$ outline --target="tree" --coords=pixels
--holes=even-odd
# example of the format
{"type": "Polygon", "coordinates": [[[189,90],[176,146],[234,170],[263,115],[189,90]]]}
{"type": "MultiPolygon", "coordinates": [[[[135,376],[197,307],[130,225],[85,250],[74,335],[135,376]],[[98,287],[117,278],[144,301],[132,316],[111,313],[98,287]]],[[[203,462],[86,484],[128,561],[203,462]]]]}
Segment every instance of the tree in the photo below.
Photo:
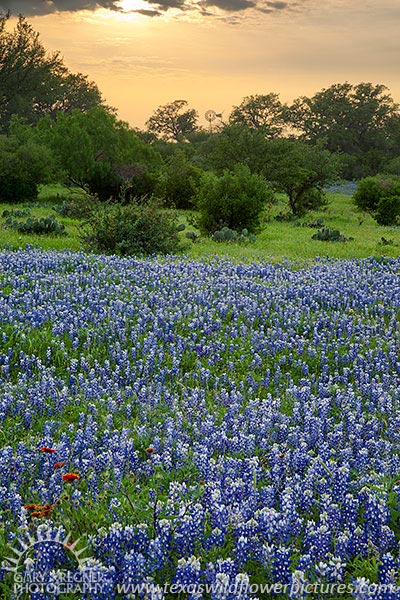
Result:
{"type": "Polygon", "coordinates": [[[69,114],[59,113],[53,122],[48,116],[40,120],[35,129],[35,135],[40,142],[50,147],[62,168],[71,182],[97,194],[103,200],[118,196],[124,184],[129,184],[129,175],[132,170],[126,167],[138,164],[156,166],[162,161],[150,145],[145,144],[128,125],[104,109],[98,107],[90,109],[87,113],[76,110],[69,114]]]}
{"type": "Polygon", "coordinates": [[[219,177],[212,173],[205,173],[201,180],[197,196],[197,202],[199,213],[198,225],[201,230],[207,233],[211,233],[222,227],[227,227],[240,230],[245,228],[253,232],[259,224],[260,214],[267,203],[272,201],[273,195],[272,191],[263,177],[253,174],[247,166],[239,164],[231,171],[226,171],[219,177]]]}
{"type": "Polygon", "coordinates": [[[239,163],[247,165],[252,172],[260,174],[264,172],[265,155],[268,147],[268,141],[265,137],[262,131],[243,125],[232,124],[227,126],[220,132],[210,135],[206,141],[198,147],[196,157],[192,160],[204,168],[212,170],[218,173],[222,173],[226,169],[233,169],[235,165],[239,163]]]}
{"type": "Polygon", "coordinates": [[[358,183],[357,190],[353,197],[354,202],[358,209],[365,211],[370,213],[380,225],[395,225],[400,215],[400,177],[393,175],[380,175],[373,177],[368,177],[363,179],[358,183]]]}
{"type": "Polygon", "coordinates": [[[97,86],[83,75],[70,73],[58,53],[48,53],[40,40],[39,36],[23,16],[20,16],[13,31],[7,31],[6,27],[10,14],[0,15],[0,129],[4,131],[8,126],[12,114],[16,114],[25,118],[30,123],[35,123],[41,116],[48,115],[54,118],[57,111],[70,112],[75,109],[86,110],[102,104],[102,98],[97,86]]]}
{"type": "Polygon", "coordinates": [[[187,135],[196,130],[196,124],[198,116],[197,112],[193,109],[188,109],[184,110],[188,104],[186,100],[176,100],[168,104],[158,107],[146,123],[148,132],[152,133],[157,136],[165,140],[169,140],[180,141],[186,138],[187,135]]]}
{"type": "Polygon", "coordinates": [[[158,197],[164,200],[167,206],[182,209],[192,208],[194,203],[194,199],[199,183],[202,172],[199,168],[192,165],[182,150],[178,148],[171,157],[168,158],[165,165],[159,173],[155,193],[158,197]]]}
{"type": "Polygon", "coordinates": [[[11,204],[24,201],[36,200],[39,184],[51,181],[54,171],[54,160],[48,148],[35,142],[31,136],[20,136],[14,133],[10,135],[0,135],[0,198],[2,202],[11,204]]]}
{"type": "Polygon", "coordinates": [[[394,142],[393,138],[400,118],[399,107],[393,100],[385,86],[368,83],[361,83],[355,86],[347,82],[333,85],[315,94],[312,98],[302,97],[296,100],[290,109],[289,116],[290,123],[300,132],[300,139],[315,144],[323,144],[325,148],[332,152],[338,152],[359,156],[355,168],[360,162],[365,164],[365,170],[379,169],[381,161],[387,160],[387,153],[391,151],[394,142]]]}
{"type": "Polygon", "coordinates": [[[285,125],[285,121],[286,107],[280,102],[279,95],[275,93],[270,93],[266,95],[254,95],[245,97],[240,105],[233,107],[229,120],[230,124],[243,126],[262,131],[265,136],[271,139],[280,136],[285,125]]]}
{"type": "Polygon", "coordinates": [[[266,179],[272,183],[276,190],[287,194],[290,208],[294,215],[300,215],[310,208],[316,208],[323,203],[323,187],[336,178],[337,174],[337,165],[335,159],[329,152],[318,147],[309,145],[296,140],[283,139],[270,142],[268,152],[265,157],[264,166],[264,174],[266,179]]]}

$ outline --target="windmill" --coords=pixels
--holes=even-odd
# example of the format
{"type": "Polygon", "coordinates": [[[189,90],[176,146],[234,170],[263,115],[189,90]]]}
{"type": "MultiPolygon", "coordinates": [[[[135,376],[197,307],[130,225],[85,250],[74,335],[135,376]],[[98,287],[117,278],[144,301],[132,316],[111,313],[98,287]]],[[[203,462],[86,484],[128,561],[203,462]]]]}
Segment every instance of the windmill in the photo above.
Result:
{"type": "Polygon", "coordinates": [[[213,110],[207,110],[204,116],[205,116],[205,118],[208,122],[209,124],[210,132],[212,132],[212,125],[213,121],[217,118],[221,119],[222,117],[222,113],[217,113],[213,110]]]}

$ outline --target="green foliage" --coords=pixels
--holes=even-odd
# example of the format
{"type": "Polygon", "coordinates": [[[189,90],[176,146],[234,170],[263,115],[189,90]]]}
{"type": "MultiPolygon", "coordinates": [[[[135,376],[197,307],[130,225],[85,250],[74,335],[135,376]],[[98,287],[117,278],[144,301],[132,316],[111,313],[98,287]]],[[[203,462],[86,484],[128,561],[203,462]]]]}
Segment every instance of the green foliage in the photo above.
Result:
{"type": "Polygon", "coordinates": [[[384,167],[384,172],[393,175],[400,176],[400,156],[396,156],[387,163],[384,167]]]}
{"type": "Polygon", "coordinates": [[[72,194],[64,199],[61,204],[54,206],[53,210],[62,216],[75,219],[84,219],[88,217],[96,207],[98,202],[95,196],[84,196],[77,194],[72,194]]]}
{"type": "Polygon", "coordinates": [[[375,212],[374,217],[379,225],[384,225],[388,226],[397,224],[400,216],[400,185],[397,194],[383,195],[382,196],[379,201],[375,212]]]}
{"type": "Polygon", "coordinates": [[[3,136],[0,136],[0,201],[7,203],[16,203],[24,201],[30,201],[37,198],[38,190],[38,185],[51,180],[53,160],[52,155],[46,147],[35,142],[31,139],[19,140],[15,135],[3,136]]]}
{"type": "Polygon", "coordinates": [[[135,163],[117,167],[117,171],[124,183],[122,192],[126,201],[128,201],[133,198],[149,197],[154,194],[157,183],[157,175],[154,166],[149,166],[143,163],[135,163]]]}
{"type": "Polygon", "coordinates": [[[322,228],[315,234],[312,237],[313,240],[325,241],[338,242],[344,242],[354,239],[352,238],[347,238],[341,234],[339,230],[328,228],[322,228]]]}
{"type": "Polygon", "coordinates": [[[285,123],[286,107],[280,103],[279,94],[274,93],[270,93],[265,95],[254,95],[245,97],[240,105],[233,107],[229,120],[230,124],[244,126],[261,131],[266,138],[275,138],[282,134],[285,123]]]}
{"type": "Polygon", "coordinates": [[[268,152],[269,146],[268,141],[261,130],[238,124],[232,124],[227,126],[220,132],[212,134],[201,144],[197,150],[196,162],[203,168],[222,174],[224,170],[231,170],[239,163],[248,166],[251,171],[261,175],[265,173],[265,158],[268,152]]]}
{"type": "Polygon", "coordinates": [[[296,222],[295,221],[294,226],[299,227],[306,227],[318,229],[323,227],[324,225],[324,219],[320,218],[318,218],[314,220],[309,222],[296,222]]]}
{"type": "Polygon", "coordinates": [[[34,123],[42,116],[49,115],[53,118],[57,111],[71,112],[74,108],[85,111],[102,103],[101,95],[95,83],[91,82],[84,75],[70,73],[59,54],[47,52],[38,35],[24,17],[20,16],[13,30],[5,29],[10,15],[4,13],[0,18],[0,45],[1,49],[0,88],[0,130],[6,131],[12,115],[16,114],[27,119],[28,123],[34,123]]]}
{"type": "Polygon", "coordinates": [[[287,194],[290,208],[294,215],[299,216],[310,210],[320,208],[327,204],[327,198],[322,188],[329,183],[334,181],[337,175],[337,164],[335,158],[329,152],[318,147],[314,147],[296,140],[283,139],[270,142],[264,162],[264,172],[266,179],[272,183],[276,190],[287,194]]]}
{"type": "Polygon", "coordinates": [[[231,229],[227,227],[224,227],[220,230],[218,230],[213,233],[212,238],[214,241],[221,242],[234,242],[243,244],[244,243],[254,243],[256,240],[256,236],[249,233],[248,229],[243,229],[240,234],[235,230],[231,229]]]}
{"type": "Polygon", "coordinates": [[[184,100],[177,100],[157,108],[149,119],[146,124],[148,132],[165,140],[173,140],[177,141],[185,139],[187,135],[196,130],[197,112],[193,109],[187,109],[188,102],[184,100]]]}
{"type": "Polygon", "coordinates": [[[232,171],[225,171],[223,175],[219,177],[211,173],[207,173],[202,177],[197,197],[197,202],[199,213],[198,225],[201,230],[207,233],[213,232],[225,226],[234,229],[247,229],[253,232],[258,226],[261,212],[267,203],[272,201],[273,193],[264,179],[256,174],[252,174],[249,168],[244,165],[236,165],[232,171]]]}
{"type": "Polygon", "coordinates": [[[29,207],[24,209],[18,209],[4,210],[2,214],[3,219],[4,218],[22,218],[30,215],[30,211],[29,207]]]}
{"type": "Polygon", "coordinates": [[[362,155],[371,151],[386,151],[390,146],[393,122],[400,118],[398,107],[394,102],[385,86],[368,83],[362,83],[355,85],[346,82],[333,85],[320,91],[311,98],[303,97],[296,100],[290,110],[290,119],[293,126],[300,131],[301,138],[316,145],[322,141],[326,148],[332,152],[343,152],[352,155],[358,154],[362,155]]]}
{"type": "Polygon", "coordinates": [[[159,156],[150,146],[140,139],[134,131],[126,124],[102,108],[95,108],[85,113],[76,110],[69,114],[59,113],[55,122],[48,119],[42,119],[38,124],[35,131],[36,137],[51,149],[58,161],[60,168],[64,171],[71,182],[99,196],[100,200],[106,200],[111,197],[117,198],[125,185],[129,184],[130,175],[134,173],[132,169],[134,165],[140,164],[156,166],[162,161],[159,156]]]}
{"type": "Polygon", "coordinates": [[[400,177],[387,175],[377,175],[379,176],[365,178],[358,183],[357,190],[353,197],[354,201],[358,209],[371,213],[372,215],[380,225],[392,225],[396,224],[400,213],[400,177]]]}
{"type": "Polygon", "coordinates": [[[195,231],[191,230],[190,230],[185,233],[185,237],[193,242],[197,241],[199,237],[197,233],[195,231]]]}
{"type": "Polygon", "coordinates": [[[107,203],[99,206],[91,213],[81,234],[81,239],[85,248],[91,251],[109,254],[130,255],[168,254],[177,252],[180,248],[178,229],[176,218],[171,212],[163,210],[153,199],[142,203],[135,201],[126,205],[107,203]]]}
{"type": "Polygon", "coordinates": [[[373,212],[376,208],[379,202],[382,192],[382,188],[378,178],[376,177],[368,177],[363,179],[358,183],[357,190],[353,196],[354,202],[358,209],[369,212],[373,212]]]}
{"type": "Polygon", "coordinates": [[[199,186],[202,173],[201,169],[196,167],[191,164],[183,151],[179,149],[167,160],[166,164],[159,174],[157,183],[154,191],[155,195],[163,200],[167,206],[179,209],[186,209],[193,208],[196,193],[199,186]]]}
{"type": "Polygon", "coordinates": [[[383,246],[395,246],[399,245],[393,240],[395,239],[391,238],[386,239],[383,235],[380,242],[378,242],[378,245],[383,246]]]}
{"type": "Polygon", "coordinates": [[[42,235],[42,234],[65,235],[65,226],[59,223],[53,215],[39,218],[29,217],[24,221],[19,221],[10,216],[6,219],[5,226],[20,233],[42,235]]]}

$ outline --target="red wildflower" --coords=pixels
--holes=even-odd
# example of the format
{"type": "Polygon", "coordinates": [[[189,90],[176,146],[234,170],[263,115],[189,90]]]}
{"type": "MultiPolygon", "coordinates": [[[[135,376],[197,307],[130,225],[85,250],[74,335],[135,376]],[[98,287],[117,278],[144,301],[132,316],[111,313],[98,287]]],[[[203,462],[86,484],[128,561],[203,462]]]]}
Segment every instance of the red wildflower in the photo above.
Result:
{"type": "Polygon", "coordinates": [[[150,447],[149,447],[147,448],[146,449],[146,453],[150,454],[154,453],[154,448],[150,447]]]}
{"type": "Polygon", "coordinates": [[[24,506],[24,508],[27,510],[35,510],[39,508],[41,508],[41,507],[34,504],[29,504],[24,506]]]}
{"type": "Polygon", "coordinates": [[[65,481],[70,482],[79,479],[79,475],[72,473],[67,473],[62,475],[62,480],[65,481]]]}
{"type": "Polygon", "coordinates": [[[51,454],[56,453],[56,450],[52,448],[50,448],[46,446],[43,446],[39,448],[39,452],[40,451],[44,453],[48,453],[51,454]]]}
{"type": "Polygon", "coordinates": [[[67,463],[64,461],[59,461],[61,462],[57,462],[54,464],[54,468],[57,469],[62,467],[67,463]]]}
{"type": "Polygon", "coordinates": [[[42,512],[40,511],[34,511],[36,512],[32,512],[31,515],[33,517],[38,517],[43,516],[42,512]]]}

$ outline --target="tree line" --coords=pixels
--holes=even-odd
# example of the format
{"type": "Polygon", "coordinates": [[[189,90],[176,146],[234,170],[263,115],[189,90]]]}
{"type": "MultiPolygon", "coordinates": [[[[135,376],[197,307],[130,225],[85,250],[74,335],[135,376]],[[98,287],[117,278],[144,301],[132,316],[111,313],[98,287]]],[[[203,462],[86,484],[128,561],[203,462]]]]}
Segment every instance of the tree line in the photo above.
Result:
{"type": "MultiPolygon", "coordinates": [[[[50,181],[61,181],[81,187],[101,200],[146,197],[160,197],[167,205],[183,209],[214,202],[213,188],[221,191],[221,181],[235,193],[242,184],[253,190],[260,190],[260,177],[274,190],[286,193],[291,214],[298,215],[325,202],[323,187],[339,177],[357,179],[383,172],[400,175],[400,110],[385,85],[337,83],[309,97],[300,97],[290,105],[282,103],[277,93],[248,96],[212,129],[200,126],[198,113],[184,100],[176,100],[157,108],[149,118],[144,130],[134,129],[118,118],[114,109],[106,105],[96,84],[80,73],[71,73],[58,53],[49,53],[24,17],[20,16],[13,30],[6,28],[11,15],[3,13],[0,17],[0,199],[10,202],[34,198],[39,184],[50,181]]],[[[223,222],[223,206],[220,215],[210,217],[207,222],[223,222]]]]}

